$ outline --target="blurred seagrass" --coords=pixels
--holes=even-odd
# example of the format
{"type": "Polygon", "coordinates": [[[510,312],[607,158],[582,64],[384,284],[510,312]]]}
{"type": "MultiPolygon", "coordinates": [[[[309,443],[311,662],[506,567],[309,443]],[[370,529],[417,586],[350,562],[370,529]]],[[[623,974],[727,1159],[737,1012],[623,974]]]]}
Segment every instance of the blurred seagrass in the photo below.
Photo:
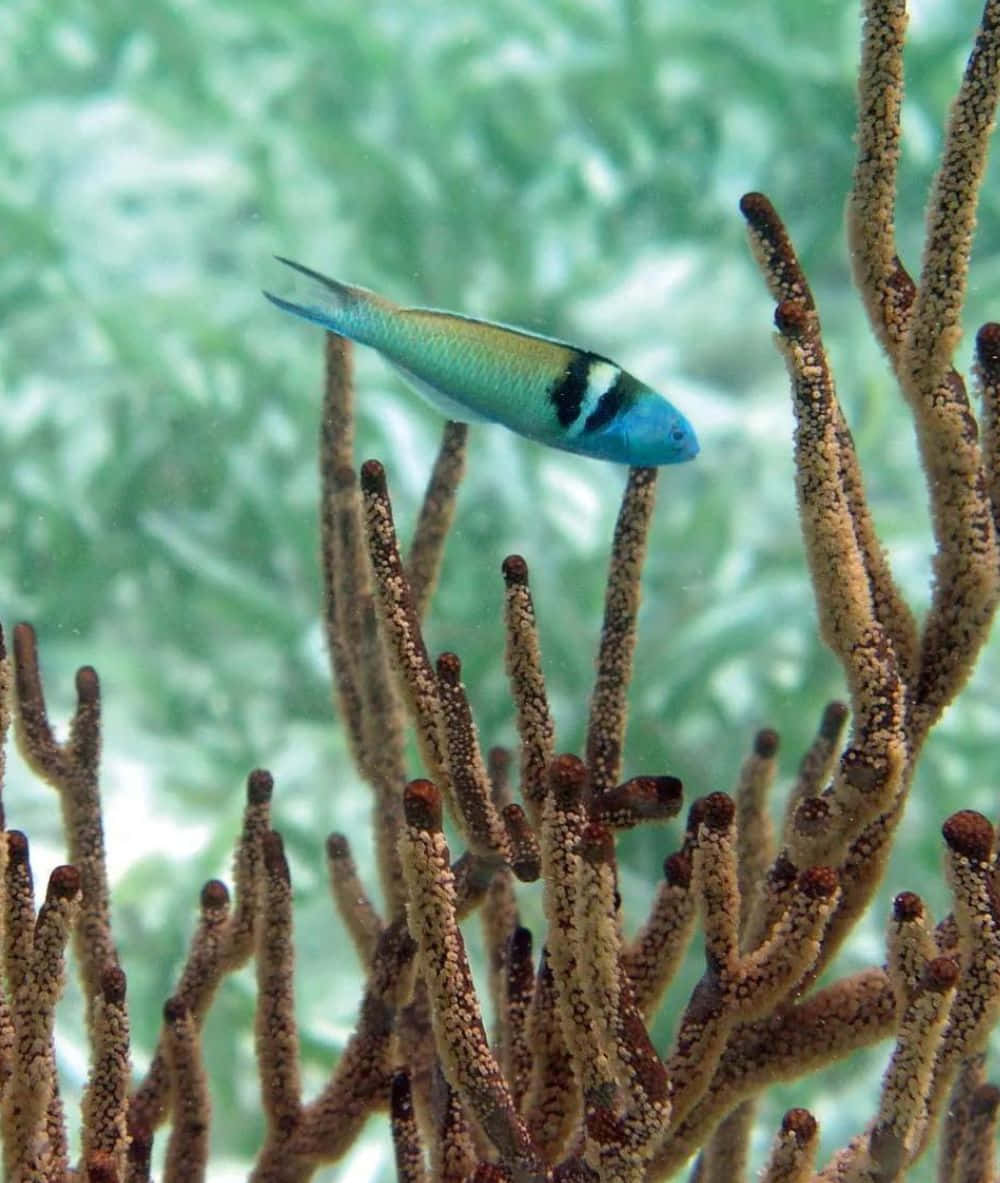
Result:
{"type": "MultiPolygon", "coordinates": [[[[788,805],[780,845],[769,848],[762,795],[774,773],[776,736],[761,731],[740,778],[735,807],[720,793],[698,802],[645,928],[622,947],[613,829],[676,812],[678,787],[669,776],[618,781],[641,555],[654,487],[652,473],[632,472],[620,518],[585,765],[553,756],[548,708],[538,670],[526,566],[512,558],[505,565],[509,666],[521,723],[523,815],[510,803],[498,754],[485,769],[463,697],[461,666],[448,654],[432,668],[419,629],[463,449],[463,432],[450,427],[443,454],[446,473],[405,566],[416,587],[410,602],[379,465],[361,471],[374,583],[368,583],[346,409],[346,353],[330,342],[323,446],[325,617],[351,749],[376,794],[375,835],[384,898],[379,910],[365,898],[343,839],[327,842],[331,886],[369,975],[358,1027],[325,1087],[303,1104],[292,1002],[290,885],[281,842],[269,829],[270,777],[252,774],[231,915],[225,887],[208,883],[190,958],[165,1012],[159,1051],[131,1105],[130,1177],[143,1178],[150,1134],[175,1098],[166,1177],[193,1178],[205,1167],[208,1100],[197,1030],[221,973],[253,955],[258,980],[257,1045],[269,1139],[257,1166],[258,1178],[306,1177],[319,1160],[341,1156],[369,1109],[390,1104],[401,1178],[421,1178],[420,1143],[431,1151],[433,1177],[538,1178],[561,1155],[560,1178],[640,1178],[651,1155],[660,1175],[703,1142],[722,1113],[773,1075],[794,1074],[878,1036],[897,1035],[876,1118],[823,1177],[895,1177],[921,1147],[948,1086],[956,1080],[940,1172],[955,1181],[987,1177],[996,1095],[983,1080],[980,1047],[996,1014],[993,828],[967,809],[946,823],[954,913],[932,933],[920,899],[898,896],[890,928],[889,967],[848,976],[792,1005],[788,999],[810,986],[871,894],[900,816],[924,737],[971,669],[995,609],[995,405],[998,329],[979,334],[982,453],[960,379],[949,367],[969,253],[961,219],[933,219],[944,207],[972,217],[995,84],[995,13],[987,5],[986,26],[950,136],[919,285],[910,285],[891,241],[898,91],[874,89],[893,77],[903,33],[898,6],[870,6],[852,233],[859,284],[916,419],[930,484],[938,546],[930,614],[917,630],[871,532],[851,443],[830,380],[812,297],[774,208],[757,194],[743,200],[752,238],[779,306],[777,323],[795,389],[800,503],[824,636],[844,663],[853,705],[852,733],[831,779],[844,712],[829,710],[788,805]],[[702,909],[708,964],[663,1067],[643,1027],[687,937],[696,904],[702,909]],[[454,921],[480,902],[487,925],[499,1066],[490,1060],[454,921]],[[508,868],[546,883],[547,955],[535,976],[527,930],[515,925],[508,868]],[[430,782],[412,782],[401,814],[405,763],[399,694],[412,712],[430,782]],[[452,900],[438,789],[468,850],[455,864],[452,900]],[[392,681],[375,617],[376,599],[402,678],[392,681]]],[[[95,802],[98,688],[91,670],[79,672],[77,717],[66,745],[53,743],[40,693],[31,631],[19,628],[15,649],[21,745],[63,796],[73,868],[57,875],[33,933],[25,840],[9,837],[7,984],[13,1000],[7,1153],[30,1157],[44,1099],[51,1171],[65,1162],[57,1094],[40,1092],[25,1106],[25,1080],[52,1085],[51,1002],[60,979],[59,947],[79,906],[83,972],[94,1063],[83,1148],[91,1178],[123,1176],[124,985],[110,938],[95,802]],[[23,973],[34,947],[46,953],[38,996],[23,973]]],[[[810,1177],[816,1123],[797,1109],[783,1121],[769,1170],[774,1178],[810,1177]]],[[[741,1104],[705,1146],[698,1177],[733,1177],[746,1151],[749,1111],[741,1104]]],[[[211,553],[192,551],[195,570],[211,562],[211,553]]]]}

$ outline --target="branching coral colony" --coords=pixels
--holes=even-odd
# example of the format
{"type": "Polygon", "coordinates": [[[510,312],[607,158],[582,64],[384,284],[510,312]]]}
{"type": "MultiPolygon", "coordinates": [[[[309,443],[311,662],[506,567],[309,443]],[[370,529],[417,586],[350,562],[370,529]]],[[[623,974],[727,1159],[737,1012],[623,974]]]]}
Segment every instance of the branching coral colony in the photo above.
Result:
{"type": "Polygon", "coordinates": [[[754,1101],[762,1090],[880,1040],[895,1040],[873,1120],[816,1175],[817,1122],[802,1108],[786,1113],[763,1175],[769,1181],[900,1179],[941,1125],[939,1180],[972,1183],[994,1178],[999,1090],[985,1081],[986,1040],[1000,1010],[1000,877],[991,822],[971,810],[953,814],[942,829],[954,911],[935,924],[917,895],[899,894],[889,921],[886,963],[815,989],[815,983],[870,900],[883,869],[925,738],[971,672],[997,607],[1000,504],[1000,324],[978,332],[975,374],[984,406],[979,428],[953,364],[974,216],[1000,77],[1000,0],[989,1],[949,124],[943,162],[931,198],[922,271],[914,283],[895,252],[893,225],[905,8],[899,0],[866,4],[856,176],[848,214],[856,280],[916,424],[937,541],[931,607],[919,627],[897,589],[869,517],[855,452],[834,391],[811,293],[777,213],[761,194],[742,200],[753,249],[777,303],[778,341],[793,380],[799,504],[823,636],[843,663],[850,700],[851,734],[842,741],[849,708],[831,703],[793,783],[779,837],[768,829],[766,799],[776,771],[777,736],[759,733],[731,796],[716,792],[695,801],[646,922],[632,938],[623,934],[616,886],[615,831],[677,815],[682,789],[673,777],[620,778],[640,574],[657,472],[631,470],[615,533],[584,759],[556,754],[525,560],[504,560],[506,662],[520,737],[520,805],[510,798],[508,753],[482,754],[453,653],[431,664],[420,633],[464,463],[465,428],[449,424],[408,560],[400,558],[382,466],[353,467],[351,359],[345,342],[329,337],[321,455],[325,621],[340,709],[358,766],[372,789],[382,908],[367,900],[343,836],[326,842],[331,890],[367,975],[356,1029],[319,1097],[302,1099],[292,992],[292,892],[280,836],[270,828],[271,777],[252,772],[231,894],[216,880],[203,887],[200,918],[148,1072],[132,1087],[125,982],[111,934],[98,789],[100,694],[94,670],[80,670],[70,738],[57,743],[48,722],[32,628],[20,625],[0,666],[4,730],[13,714],[23,756],[61,795],[71,865],[55,871],[36,917],[26,837],[10,830],[1,846],[4,993],[0,1002],[0,1089],[5,1177],[11,1180],[148,1180],[152,1135],[169,1118],[164,1179],[204,1178],[210,1110],[198,1031],[224,974],[252,959],[258,978],[256,1042],[267,1137],[251,1177],[259,1183],[295,1183],[344,1153],[371,1112],[388,1108],[400,1181],[631,1181],[667,1179],[700,1150],[694,1177],[705,1183],[744,1175],[754,1101]],[[93,1062],[83,1105],[82,1162],[71,1170],[53,1051],[53,1014],[71,936],[86,1001],[93,1062]],[[662,1058],[646,1031],[651,1016],[700,921],[707,964],[662,1058]],[[485,931],[495,1032],[488,1038],[458,924],[477,909],[485,931]],[[545,934],[519,926],[515,880],[543,880],[545,934]],[[405,781],[404,731],[414,725],[428,779],[405,781]],[[466,849],[454,860],[441,831],[445,808],[466,849]]]}

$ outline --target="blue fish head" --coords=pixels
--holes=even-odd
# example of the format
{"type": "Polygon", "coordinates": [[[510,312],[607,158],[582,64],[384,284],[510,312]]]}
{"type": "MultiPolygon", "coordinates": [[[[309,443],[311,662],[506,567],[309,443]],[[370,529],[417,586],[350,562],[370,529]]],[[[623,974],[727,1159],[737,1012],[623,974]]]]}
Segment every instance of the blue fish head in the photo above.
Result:
{"type": "Polygon", "coordinates": [[[606,428],[592,439],[593,455],[632,466],[658,466],[683,462],[694,458],[700,449],[694,430],[684,415],[665,398],[644,385],[632,405],[620,412],[606,428]]]}

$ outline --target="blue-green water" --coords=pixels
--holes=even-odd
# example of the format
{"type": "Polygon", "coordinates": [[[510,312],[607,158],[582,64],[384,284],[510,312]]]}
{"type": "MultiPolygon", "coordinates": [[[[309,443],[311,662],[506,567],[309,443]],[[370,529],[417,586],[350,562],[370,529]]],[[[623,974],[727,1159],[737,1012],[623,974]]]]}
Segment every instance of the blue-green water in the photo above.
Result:
{"type": "MultiPolygon", "coordinates": [[[[405,301],[454,308],[569,338],[614,357],[671,396],[694,421],[704,450],[696,463],[663,472],[647,573],[626,769],[680,774],[690,797],[729,785],[757,726],[778,726],[791,772],[827,699],[844,692],[836,664],[819,644],[795,516],[786,376],[770,341],[771,303],[747,254],[736,202],[748,188],[768,191],[788,221],[814,285],[880,530],[913,601],[926,604],[931,541],[910,427],[850,287],[840,215],[851,172],[858,14],[841,2],[550,2],[188,3],[15,3],[0,10],[0,517],[0,609],[5,627],[24,617],[37,624],[53,702],[66,710],[76,664],[97,665],[106,696],[105,787],[117,933],[128,973],[138,1058],[149,1051],[193,921],[200,883],[226,871],[247,769],[267,765],[278,779],[275,815],[290,852],[297,902],[298,996],[309,1085],[317,1088],[354,1018],[359,984],[325,895],[320,837],[334,827],[353,833],[368,876],[367,803],[334,720],[319,622],[315,471],[322,340],[278,315],[260,297],[277,251],[405,301]]],[[[603,573],[623,473],[478,426],[428,636],[432,649],[457,649],[485,742],[510,742],[515,734],[502,671],[499,562],[512,550],[530,561],[561,748],[579,748],[599,624],[603,573]]],[[[917,886],[940,912],[939,822],[960,805],[995,811],[996,645],[930,745],[885,894],[917,886]]],[[[977,13],[971,0],[927,1],[914,9],[899,233],[914,266],[928,180],[977,13]]],[[[375,359],[358,356],[359,454],[384,460],[403,529],[411,526],[441,423],[375,359]]],[[[215,1105],[213,1180],[254,1152],[262,1133],[248,1037],[252,983],[228,982],[206,1029],[215,1105]]],[[[814,1105],[832,1147],[867,1119],[884,1048],[868,1057],[870,1088],[859,1091],[857,1066],[822,1077],[837,1108],[809,1083],[785,1090],[762,1116],[761,1147],[788,1103],[814,1105]]],[[[37,879],[62,858],[56,800],[14,761],[6,795],[8,822],[33,836],[37,879]]],[[[1000,185],[985,186],[968,324],[997,314],[1000,185]]],[[[641,916],[674,830],[625,841],[623,881],[631,918],[641,916]]],[[[842,963],[881,961],[884,901],[842,963]]],[[[68,1004],[63,1065],[69,1095],[85,1068],[68,1004]]],[[[368,1168],[356,1162],[321,1177],[361,1179],[368,1168]]]]}

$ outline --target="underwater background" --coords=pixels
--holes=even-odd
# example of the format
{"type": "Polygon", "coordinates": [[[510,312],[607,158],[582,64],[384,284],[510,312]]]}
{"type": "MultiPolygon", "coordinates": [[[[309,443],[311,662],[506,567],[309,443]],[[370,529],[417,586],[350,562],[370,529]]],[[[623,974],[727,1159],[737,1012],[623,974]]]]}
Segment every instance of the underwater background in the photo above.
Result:
{"type": "MultiPolygon", "coordinates": [[[[12,0],[0,13],[0,616],[35,623],[54,711],[69,711],[74,668],[91,661],[101,674],[105,708],[104,790],[116,933],[127,974],[137,1061],[152,1048],[207,877],[226,876],[249,768],[269,767],[296,895],[297,992],[307,1086],[318,1087],[354,1024],[361,979],[326,890],[321,841],[333,828],[347,832],[370,885],[369,802],[335,722],[320,624],[316,459],[323,334],[279,315],[259,293],[281,282],[275,252],[407,303],[440,306],[556,335],[610,356],[667,394],[696,425],[703,451],[694,463],[663,470],[646,573],[625,771],[680,775],[687,799],[730,786],[759,726],[780,730],[785,774],[792,773],[828,699],[844,694],[838,667],[820,643],[796,518],[787,378],[771,339],[772,304],[747,251],[736,201],[748,189],[767,191],[788,224],[813,285],[878,527],[911,603],[926,605],[932,544],[911,426],[850,284],[841,210],[851,177],[859,16],[853,3],[791,0],[580,0],[181,2],[12,0]]],[[[427,629],[430,650],[457,650],[484,744],[515,740],[502,658],[500,562],[514,550],[529,560],[560,751],[581,749],[611,533],[625,473],[616,467],[547,450],[495,427],[473,426],[466,480],[427,629]]],[[[997,814],[1000,644],[996,639],[927,747],[883,892],[833,972],[881,961],[888,900],[904,887],[919,890],[939,917],[946,908],[939,825],[957,807],[997,814]]],[[[908,263],[919,260],[922,212],[945,118],[980,10],[972,0],[912,3],[898,234],[908,263]]],[[[253,978],[246,971],[226,981],[205,1025],[214,1108],[212,1181],[242,1178],[263,1134],[252,1053],[253,978]]],[[[409,535],[442,423],[374,354],[358,351],[359,458],[385,462],[398,522],[409,535]]],[[[758,1159],[789,1104],[810,1106],[822,1124],[824,1152],[848,1139],[872,1113],[885,1047],[772,1093],[761,1112],[758,1159]]],[[[7,823],[30,834],[37,881],[63,858],[56,798],[13,759],[5,798],[7,823]]],[[[1000,188],[996,166],[984,185],[966,329],[999,314],[1000,188]]],[[[643,915],[680,826],[622,838],[622,892],[631,922],[643,915]]],[[[391,1180],[386,1120],[376,1119],[348,1160],[316,1174],[320,1180],[391,1180]]],[[[71,982],[59,1063],[69,1106],[87,1071],[71,982]]],[[[654,1031],[662,1052],[673,1028],[669,1004],[654,1031]]],[[[525,922],[538,927],[539,894],[526,891],[525,922]]],[[[683,1000],[700,967],[694,961],[674,992],[683,1000]]]]}

